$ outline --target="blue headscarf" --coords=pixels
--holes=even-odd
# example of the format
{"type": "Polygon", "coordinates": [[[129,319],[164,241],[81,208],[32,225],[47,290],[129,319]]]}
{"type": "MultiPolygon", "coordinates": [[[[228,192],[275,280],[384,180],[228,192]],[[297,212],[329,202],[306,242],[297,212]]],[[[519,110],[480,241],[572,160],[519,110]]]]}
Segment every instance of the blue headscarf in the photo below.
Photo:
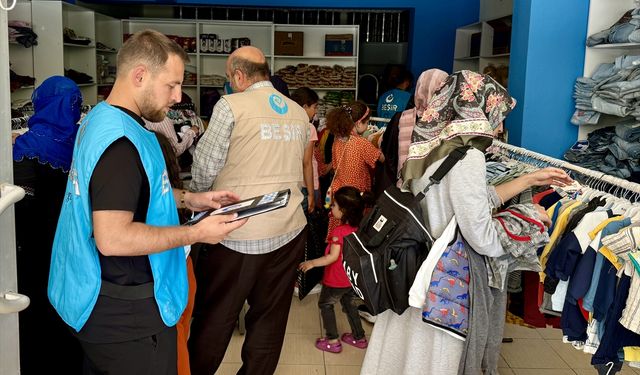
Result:
{"type": "Polygon", "coordinates": [[[36,159],[43,164],[47,164],[56,169],[61,169],[65,172],[69,171],[71,162],[75,138],[78,128],[77,123],[80,119],[82,99],[82,95],[77,85],[71,79],[60,76],[54,76],[45,80],[32,94],[32,101],[34,108],[34,115],[29,118],[28,125],[29,131],[18,137],[13,147],[13,161],[20,161],[25,158],[36,159]]]}

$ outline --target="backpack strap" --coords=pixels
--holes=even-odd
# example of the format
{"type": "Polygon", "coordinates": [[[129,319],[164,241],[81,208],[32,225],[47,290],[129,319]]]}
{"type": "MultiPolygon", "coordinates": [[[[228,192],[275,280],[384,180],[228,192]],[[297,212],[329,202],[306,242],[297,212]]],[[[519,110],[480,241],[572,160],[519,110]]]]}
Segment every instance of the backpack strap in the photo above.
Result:
{"type": "Polygon", "coordinates": [[[444,177],[453,167],[457,162],[461,160],[465,157],[467,152],[472,146],[467,145],[454,149],[437,169],[429,178],[429,182],[423,190],[415,197],[419,201],[423,199],[426,193],[432,185],[439,184],[444,177]]]}

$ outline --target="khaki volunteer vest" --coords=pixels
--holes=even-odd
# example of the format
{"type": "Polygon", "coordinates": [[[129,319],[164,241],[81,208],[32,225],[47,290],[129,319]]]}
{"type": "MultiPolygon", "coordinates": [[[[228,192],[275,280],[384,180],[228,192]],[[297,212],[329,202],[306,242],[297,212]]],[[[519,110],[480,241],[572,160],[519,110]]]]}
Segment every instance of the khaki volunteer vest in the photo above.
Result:
{"type": "Polygon", "coordinates": [[[225,96],[233,113],[235,124],[231,134],[227,158],[225,165],[213,184],[213,190],[230,190],[236,192],[243,199],[283,189],[291,189],[291,197],[287,207],[251,217],[247,224],[228,235],[228,240],[255,240],[271,238],[300,229],[306,225],[306,219],[301,206],[303,197],[300,188],[303,178],[303,157],[305,148],[309,141],[307,114],[300,106],[271,87],[261,87],[248,91],[225,96]]]}

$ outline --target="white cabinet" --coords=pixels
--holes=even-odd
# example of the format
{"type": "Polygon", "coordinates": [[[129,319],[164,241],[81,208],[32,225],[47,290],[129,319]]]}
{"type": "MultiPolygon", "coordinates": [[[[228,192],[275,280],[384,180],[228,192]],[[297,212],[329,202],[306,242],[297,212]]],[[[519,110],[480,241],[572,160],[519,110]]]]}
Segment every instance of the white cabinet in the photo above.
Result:
{"type": "Polygon", "coordinates": [[[492,65],[496,66],[503,65],[508,66],[509,62],[509,52],[512,16],[505,16],[498,18],[477,23],[457,28],[456,33],[454,56],[453,71],[466,70],[470,70],[482,73],[488,65],[492,65]]]}
{"type": "Polygon", "coordinates": [[[34,65],[34,72],[37,85],[50,76],[58,75],[65,76],[65,70],[70,71],[77,77],[90,76],[82,83],[78,83],[83,95],[84,104],[93,104],[97,103],[96,78],[95,20],[94,11],[74,5],[57,1],[32,1],[32,17],[34,30],[38,36],[38,45],[33,47],[34,65]],[[75,40],[87,38],[90,43],[86,44],[65,42],[64,34],[70,35],[69,29],[73,31],[71,35],[75,40]]]}
{"type": "MultiPolygon", "coordinates": [[[[24,76],[34,77],[33,47],[26,47],[17,42],[9,42],[9,57],[10,67],[12,71],[19,75],[24,76]]],[[[31,2],[19,1],[12,10],[8,12],[8,21],[20,21],[32,23],[31,6],[31,2]]],[[[30,98],[35,85],[22,85],[11,93],[11,101],[30,98]]]]}
{"type": "MultiPolygon", "coordinates": [[[[589,16],[587,30],[587,37],[600,31],[608,29],[620,19],[625,12],[635,7],[634,0],[620,0],[616,1],[604,0],[590,0],[589,16]]],[[[602,44],[592,47],[585,47],[584,76],[589,77],[593,74],[599,65],[603,63],[612,63],[616,57],[623,55],[640,55],[640,44],[634,43],[623,43],[621,44],[602,44]]],[[[579,129],[578,139],[586,139],[588,134],[596,129],[609,126],[621,119],[618,117],[606,115],[602,115],[598,125],[581,125],[579,129]]]]}

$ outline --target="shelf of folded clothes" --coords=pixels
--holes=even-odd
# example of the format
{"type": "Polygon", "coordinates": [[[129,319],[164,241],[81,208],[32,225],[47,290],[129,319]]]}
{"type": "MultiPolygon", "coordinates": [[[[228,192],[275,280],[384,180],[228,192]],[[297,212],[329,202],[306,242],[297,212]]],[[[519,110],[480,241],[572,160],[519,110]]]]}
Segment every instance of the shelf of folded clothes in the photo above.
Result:
{"type": "Polygon", "coordinates": [[[617,177],[635,182],[640,182],[640,122],[632,118],[628,118],[617,122],[614,126],[598,129],[590,133],[586,141],[579,141],[564,153],[564,159],[574,164],[588,169],[597,170],[617,177]]]}
{"type": "MultiPolygon", "coordinates": [[[[586,43],[588,47],[595,47],[600,45],[633,44],[640,43],[640,7],[635,7],[625,12],[614,24],[607,29],[600,31],[589,36],[586,43]]],[[[607,48],[621,48],[619,47],[604,47],[607,48]]]]}
{"type": "Polygon", "coordinates": [[[578,77],[574,87],[575,111],[570,122],[576,125],[595,124],[601,123],[601,113],[619,117],[633,117],[640,120],[640,65],[640,56],[623,55],[615,58],[614,62],[600,64],[591,77],[578,77]]]}

